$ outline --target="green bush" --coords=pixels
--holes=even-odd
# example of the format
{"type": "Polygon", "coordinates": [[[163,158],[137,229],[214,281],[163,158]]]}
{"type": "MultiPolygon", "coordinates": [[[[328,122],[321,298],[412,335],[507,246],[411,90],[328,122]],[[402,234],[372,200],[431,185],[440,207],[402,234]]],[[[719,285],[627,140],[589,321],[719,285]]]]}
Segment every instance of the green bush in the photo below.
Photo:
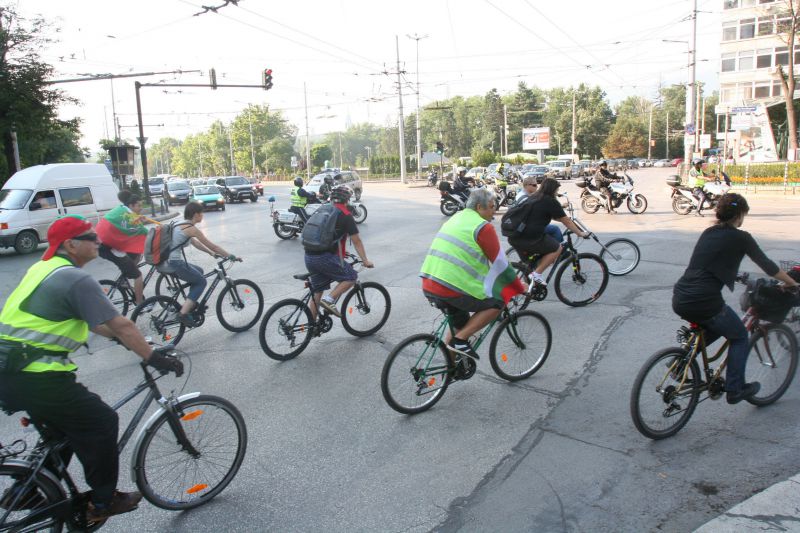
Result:
{"type": "MultiPolygon", "coordinates": [[[[746,165],[727,165],[725,171],[733,181],[737,181],[736,178],[743,178],[747,174],[751,178],[779,178],[782,184],[785,170],[785,163],[779,162],[777,163],[757,163],[749,165],[749,172],[746,165]]],[[[789,163],[788,168],[788,181],[800,181],[800,163],[789,163]]],[[[705,172],[715,169],[719,172],[720,165],[709,165],[705,172]]]]}

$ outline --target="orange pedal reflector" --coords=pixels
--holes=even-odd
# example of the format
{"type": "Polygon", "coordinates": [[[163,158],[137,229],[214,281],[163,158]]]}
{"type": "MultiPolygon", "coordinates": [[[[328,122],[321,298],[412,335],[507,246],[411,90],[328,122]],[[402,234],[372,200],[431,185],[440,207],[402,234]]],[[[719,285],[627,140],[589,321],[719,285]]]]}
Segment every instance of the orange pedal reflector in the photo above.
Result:
{"type": "Polygon", "coordinates": [[[208,488],[208,484],[198,484],[189,488],[186,492],[190,494],[194,494],[208,488]]]}
{"type": "Polygon", "coordinates": [[[437,378],[433,377],[429,379],[428,386],[433,386],[435,383],[437,378]]]}
{"type": "Polygon", "coordinates": [[[507,354],[503,353],[501,356],[501,360],[504,362],[508,362],[508,358],[507,354]]]}
{"type": "Polygon", "coordinates": [[[203,410],[199,409],[196,410],[189,413],[188,413],[181,417],[182,422],[183,421],[190,421],[195,419],[201,416],[204,412],[203,410]]]}

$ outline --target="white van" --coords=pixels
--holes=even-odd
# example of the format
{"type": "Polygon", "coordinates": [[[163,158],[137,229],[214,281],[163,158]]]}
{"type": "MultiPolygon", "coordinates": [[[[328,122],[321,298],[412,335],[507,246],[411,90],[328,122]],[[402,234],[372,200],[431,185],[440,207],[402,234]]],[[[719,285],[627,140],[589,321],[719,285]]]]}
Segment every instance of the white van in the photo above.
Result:
{"type": "Polygon", "coordinates": [[[85,217],[95,223],[107,212],[119,204],[117,196],[119,190],[104,164],[66,163],[34,166],[22,170],[11,176],[0,191],[0,246],[7,248],[13,246],[18,253],[29,253],[36,250],[40,242],[46,242],[48,228],[60,215],[77,214],[85,217]]]}
{"type": "Polygon", "coordinates": [[[568,166],[578,163],[579,159],[578,155],[576,154],[562,154],[557,157],[557,160],[562,161],[566,161],[568,162],[568,166]]]}

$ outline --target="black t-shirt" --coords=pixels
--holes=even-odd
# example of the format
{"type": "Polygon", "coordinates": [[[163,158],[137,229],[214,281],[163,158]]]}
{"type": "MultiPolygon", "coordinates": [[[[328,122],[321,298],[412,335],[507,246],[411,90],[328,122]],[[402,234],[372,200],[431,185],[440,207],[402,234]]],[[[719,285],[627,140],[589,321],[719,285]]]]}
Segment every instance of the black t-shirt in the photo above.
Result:
{"type": "Polygon", "coordinates": [[[335,234],[337,245],[331,246],[331,249],[323,252],[312,252],[306,251],[307,254],[312,255],[320,255],[326,253],[337,253],[337,246],[341,242],[344,237],[358,234],[359,232],[353,216],[341,212],[337,218],[335,228],[335,234]]]}
{"type": "Polygon", "coordinates": [[[721,294],[722,288],[727,285],[731,291],[742,260],[745,254],[752,260],[768,275],[772,276],[779,271],[779,267],[767,257],[750,234],[737,228],[728,226],[714,225],[705,230],[698,240],[687,268],[683,275],[674,286],[672,303],[674,312],[685,319],[697,322],[702,322],[711,318],[720,312],[725,304],[721,294]]]}
{"type": "Polygon", "coordinates": [[[537,239],[544,235],[545,228],[554,219],[559,219],[565,217],[566,213],[557,199],[551,196],[538,196],[534,195],[525,201],[532,202],[531,210],[528,216],[525,229],[522,236],[526,239],[537,239]]]}

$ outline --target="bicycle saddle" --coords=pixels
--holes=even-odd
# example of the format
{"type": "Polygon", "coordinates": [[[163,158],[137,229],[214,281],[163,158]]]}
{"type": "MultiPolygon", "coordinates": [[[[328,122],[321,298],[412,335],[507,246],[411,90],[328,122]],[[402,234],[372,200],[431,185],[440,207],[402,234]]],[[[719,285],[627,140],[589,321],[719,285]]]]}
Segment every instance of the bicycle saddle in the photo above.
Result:
{"type": "Polygon", "coordinates": [[[298,280],[305,281],[311,276],[311,273],[306,273],[302,274],[299,274],[293,275],[293,278],[298,280]]]}

